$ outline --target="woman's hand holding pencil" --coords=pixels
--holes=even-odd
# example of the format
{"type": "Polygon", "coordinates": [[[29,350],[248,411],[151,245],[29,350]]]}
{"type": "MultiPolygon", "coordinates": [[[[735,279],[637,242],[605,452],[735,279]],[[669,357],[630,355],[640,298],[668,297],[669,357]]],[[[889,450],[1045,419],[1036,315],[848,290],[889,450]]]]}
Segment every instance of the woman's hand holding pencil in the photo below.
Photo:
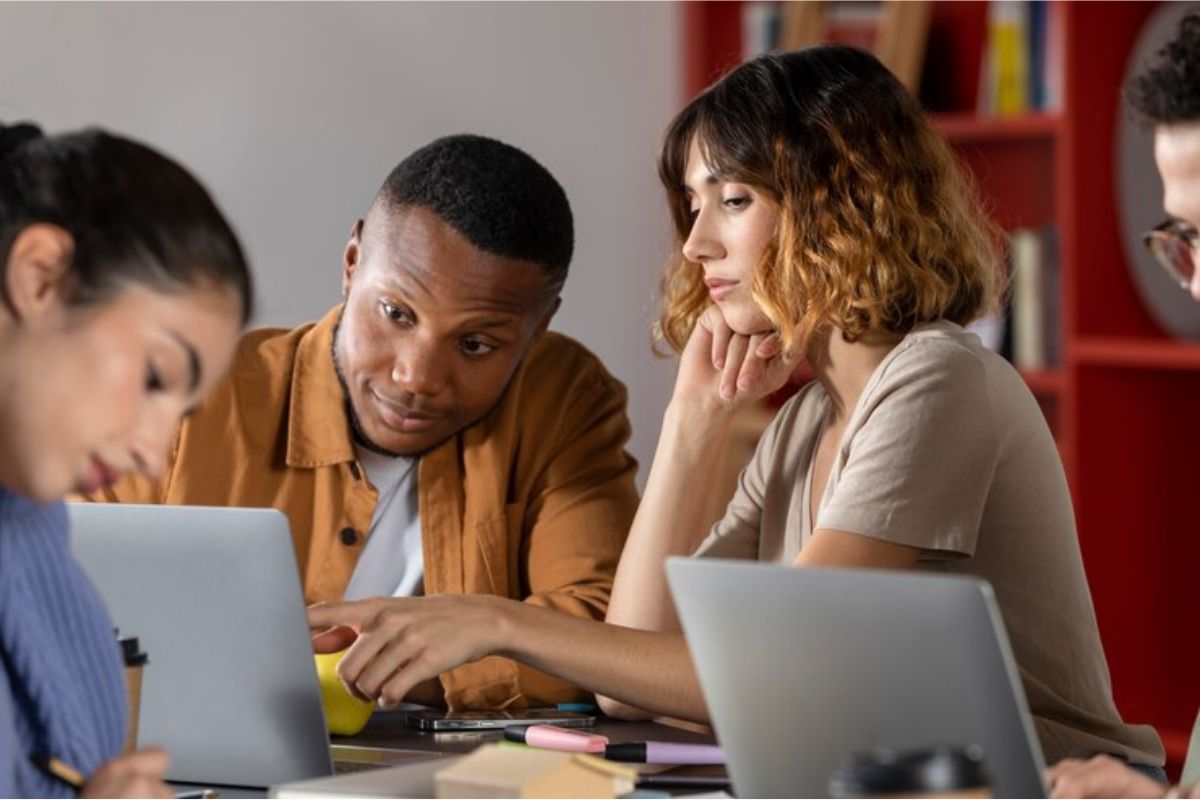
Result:
{"type": "Polygon", "coordinates": [[[38,765],[56,778],[79,791],[80,797],[91,798],[115,797],[126,798],[174,798],[174,793],[164,781],[169,762],[168,754],[160,748],[151,747],[117,757],[105,763],[88,779],[76,769],[55,757],[37,759],[38,765]]]}

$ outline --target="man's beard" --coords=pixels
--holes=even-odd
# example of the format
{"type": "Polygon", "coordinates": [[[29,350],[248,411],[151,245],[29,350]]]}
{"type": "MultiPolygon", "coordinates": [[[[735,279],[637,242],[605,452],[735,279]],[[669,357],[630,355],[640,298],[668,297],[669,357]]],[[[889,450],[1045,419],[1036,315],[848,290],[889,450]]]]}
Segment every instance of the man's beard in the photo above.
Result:
{"type": "Polygon", "coordinates": [[[428,449],[419,453],[410,455],[394,452],[377,444],[368,436],[363,427],[352,402],[348,384],[340,364],[337,353],[337,343],[340,332],[341,316],[339,316],[333,332],[330,356],[332,360],[336,376],[342,392],[345,410],[350,424],[352,436],[356,444],[374,453],[388,457],[417,457],[434,448],[428,449]]]}

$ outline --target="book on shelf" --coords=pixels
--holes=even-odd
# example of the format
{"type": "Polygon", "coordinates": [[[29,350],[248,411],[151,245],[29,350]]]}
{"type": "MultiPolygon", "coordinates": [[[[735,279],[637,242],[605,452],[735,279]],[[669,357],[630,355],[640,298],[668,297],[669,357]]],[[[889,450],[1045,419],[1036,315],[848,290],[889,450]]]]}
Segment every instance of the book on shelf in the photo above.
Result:
{"type": "Polygon", "coordinates": [[[1032,111],[1047,112],[1060,109],[1062,96],[1061,10],[1057,3],[1044,0],[993,0],[989,3],[977,106],[978,113],[985,116],[1010,116],[1028,113],[1032,111]]]}
{"type": "Polygon", "coordinates": [[[742,56],[744,60],[765,52],[794,50],[822,42],[851,45],[874,53],[911,90],[918,86],[923,65],[930,17],[930,6],[927,0],[840,0],[836,3],[817,0],[791,0],[784,2],[769,0],[750,0],[742,5],[742,56]]]}
{"type": "Polygon", "coordinates": [[[1018,230],[1013,232],[1010,241],[1010,254],[1012,270],[1012,294],[1013,362],[1021,370],[1040,370],[1046,367],[1045,346],[1045,309],[1043,303],[1042,283],[1041,242],[1036,232],[1031,230],[1018,230]]]}
{"type": "Polygon", "coordinates": [[[1063,365],[1063,331],[1064,325],[1062,317],[1063,299],[1062,290],[1061,262],[1057,227],[1049,225],[1040,229],[1042,242],[1042,278],[1045,330],[1043,339],[1047,366],[1056,367],[1063,365]]]}
{"type": "Polygon", "coordinates": [[[1029,27],[1027,41],[1029,67],[1026,74],[1027,92],[1030,108],[1040,109],[1045,107],[1045,84],[1043,79],[1046,55],[1046,20],[1048,5],[1044,2],[1030,2],[1028,8],[1028,21],[1029,27]]]}
{"type": "Polygon", "coordinates": [[[880,35],[880,28],[885,18],[884,3],[867,0],[846,0],[842,2],[816,3],[802,1],[785,3],[784,14],[785,20],[797,18],[804,20],[813,19],[805,25],[785,25],[781,31],[787,36],[781,43],[783,49],[795,49],[820,41],[854,46],[869,51],[875,51],[880,35]],[[816,9],[817,13],[813,15],[805,14],[809,9],[816,9]]]}
{"type": "Polygon", "coordinates": [[[772,0],[749,0],[741,6],[742,24],[742,61],[760,54],[777,50],[780,38],[779,29],[781,22],[781,4],[772,0]]]}
{"type": "Polygon", "coordinates": [[[1043,56],[1040,62],[1040,70],[1039,75],[1042,85],[1040,110],[1050,112],[1062,110],[1064,93],[1062,11],[1060,2],[1048,3],[1042,2],[1044,9],[1044,26],[1041,41],[1043,56]]]}
{"type": "Polygon", "coordinates": [[[1010,303],[1010,358],[1016,367],[1025,371],[1036,371],[1059,366],[1062,362],[1061,317],[1061,284],[1056,231],[1051,225],[1036,229],[1019,229],[1012,232],[1009,243],[1009,257],[1011,268],[1010,303]]]}

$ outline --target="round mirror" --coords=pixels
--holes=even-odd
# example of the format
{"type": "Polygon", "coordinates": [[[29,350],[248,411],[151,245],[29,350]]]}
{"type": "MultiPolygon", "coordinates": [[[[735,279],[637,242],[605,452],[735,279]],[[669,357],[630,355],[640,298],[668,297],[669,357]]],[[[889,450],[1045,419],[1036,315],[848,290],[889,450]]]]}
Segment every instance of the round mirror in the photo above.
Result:
{"type": "MultiPolygon", "coordinates": [[[[1200,340],[1200,304],[1174,282],[1141,244],[1141,235],[1164,219],[1162,185],[1153,157],[1153,131],[1145,128],[1132,112],[1123,107],[1118,112],[1117,149],[1118,167],[1117,182],[1119,215],[1126,259],[1135,284],[1148,310],[1167,332],[1181,338],[1200,340]]],[[[1157,53],[1176,33],[1179,22],[1186,12],[1199,6],[1191,3],[1164,3],[1149,19],[1138,38],[1126,66],[1122,86],[1152,62],[1157,53]]]]}

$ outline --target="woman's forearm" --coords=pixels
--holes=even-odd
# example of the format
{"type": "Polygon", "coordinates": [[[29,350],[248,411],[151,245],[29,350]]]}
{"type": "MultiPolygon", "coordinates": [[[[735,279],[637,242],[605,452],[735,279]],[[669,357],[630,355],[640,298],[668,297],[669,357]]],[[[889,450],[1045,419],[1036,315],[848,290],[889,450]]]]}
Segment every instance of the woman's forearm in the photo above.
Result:
{"type": "Polygon", "coordinates": [[[595,693],[656,714],[701,721],[708,719],[705,705],[686,645],[681,634],[637,630],[575,617],[556,611],[513,600],[503,600],[498,604],[497,635],[502,644],[495,654],[509,657],[595,693]]]}
{"type": "Polygon", "coordinates": [[[706,722],[707,712],[687,647],[676,621],[666,585],[663,563],[668,556],[690,554],[706,532],[705,503],[695,501],[713,492],[716,472],[710,467],[728,430],[731,412],[727,404],[674,402],[668,407],[646,487],[620,561],[605,624],[517,601],[501,601],[497,630],[502,646],[497,652],[597,694],[609,714],[644,712],[706,722]]]}
{"type": "Polygon", "coordinates": [[[644,492],[619,564],[606,619],[611,623],[644,630],[677,631],[678,627],[665,580],[664,561],[670,555],[690,555],[706,533],[708,498],[714,490],[719,471],[712,467],[728,432],[732,413],[730,407],[720,403],[672,402],[665,415],[658,445],[644,492]]]}

